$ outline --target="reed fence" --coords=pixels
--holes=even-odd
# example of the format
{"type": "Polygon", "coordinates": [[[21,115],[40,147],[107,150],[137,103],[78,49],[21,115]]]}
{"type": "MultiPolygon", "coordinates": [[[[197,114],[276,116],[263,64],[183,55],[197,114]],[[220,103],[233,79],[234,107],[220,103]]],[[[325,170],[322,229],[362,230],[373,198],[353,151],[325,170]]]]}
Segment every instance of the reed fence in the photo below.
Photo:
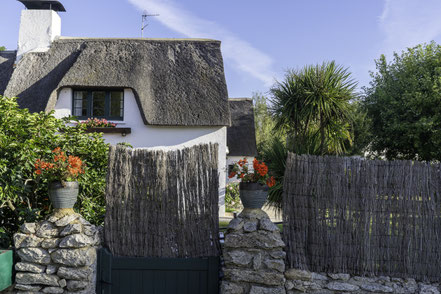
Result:
{"type": "Polygon", "coordinates": [[[342,272],[360,275],[386,275],[396,277],[410,277],[437,282],[441,281],[441,165],[411,161],[387,161],[337,157],[323,157],[289,154],[286,167],[284,184],[283,211],[285,225],[283,234],[287,247],[287,258],[291,267],[318,272],[342,272]]]}
{"type": "Polygon", "coordinates": [[[106,192],[105,243],[113,255],[133,257],[202,257],[219,255],[218,200],[219,179],[218,174],[218,145],[201,145],[174,151],[152,151],[144,149],[133,149],[121,147],[111,147],[109,157],[109,167],[106,192]]]}

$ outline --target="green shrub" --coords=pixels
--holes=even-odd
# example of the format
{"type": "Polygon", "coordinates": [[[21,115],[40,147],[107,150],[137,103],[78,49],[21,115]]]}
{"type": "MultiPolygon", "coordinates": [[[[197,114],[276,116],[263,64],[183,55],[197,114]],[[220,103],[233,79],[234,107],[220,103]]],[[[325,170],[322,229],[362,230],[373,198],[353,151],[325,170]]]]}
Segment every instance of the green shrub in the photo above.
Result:
{"type": "Polygon", "coordinates": [[[225,201],[226,207],[226,211],[228,212],[239,211],[242,205],[241,204],[239,193],[239,183],[231,183],[226,185],[225,201]]]}
{"type": "Polygon", "coordinates": [[[48,158],[55,147],[61,147],[69,155],[79,156],[86,164],[85,173],[79,178],[80,190],[79,200],[75,208],[77,212],[81,213],[86,219],[95,224],[102,224],[105,208],[104,193],[107,168],[108,145],[103,141],[102,134],[96,133],[85,134],[83,126],[68,127],[65,120],[56,119],[51,113],[31,113],[26,109],[20,109],[15,98],[8,98],[0,96],[0,248],[5,248],[11,246],[11,237],[22,223],[40,220],[51,211],[51,205],[47,195],[48,183],[44,180],[38,179],[34,173],[34,163],[39,158],[48,158]]]}

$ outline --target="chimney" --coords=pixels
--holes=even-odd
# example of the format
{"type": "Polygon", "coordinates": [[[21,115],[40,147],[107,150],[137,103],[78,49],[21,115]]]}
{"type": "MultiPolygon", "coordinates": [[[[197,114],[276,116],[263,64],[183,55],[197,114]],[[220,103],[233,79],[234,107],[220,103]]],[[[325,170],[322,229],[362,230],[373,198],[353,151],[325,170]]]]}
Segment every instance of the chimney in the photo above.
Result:
{"type": "Polygon", "coordinates": [[[17,0],[24,4],[27,9],[22,11],[19,32],[18,48],[17,57],[17,61],[21,59],[24,54],[30,52],[44,52],[49,50],[51,43],[61,35],[61,19],[57,12],[60,11],[65,11],[64,7],[59,1],[39,0],[17,0]]]}

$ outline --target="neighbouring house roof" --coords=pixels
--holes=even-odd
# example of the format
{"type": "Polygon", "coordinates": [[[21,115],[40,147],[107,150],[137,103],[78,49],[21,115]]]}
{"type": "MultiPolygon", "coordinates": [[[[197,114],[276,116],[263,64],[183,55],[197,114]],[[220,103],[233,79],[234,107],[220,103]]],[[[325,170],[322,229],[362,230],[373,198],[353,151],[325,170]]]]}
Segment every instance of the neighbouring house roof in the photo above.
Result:
{"type": "Polygon", "coordinates": [[[257,156],[257,150],[255,133],[254,114],[253,102],[252,99],[245,98],[235,99],[229,99],[229,103],[231,116],[231,126],[227,128],[227,144],[229,152],[228,156],[257,156]]]}
{"type": "Polygon", "coordinates": [[[13,70],[14,63],[16,58],[16,51],[0,51],[0,95],[3,94],[7,86],[9,80],[12,74],[13,70]]]}
{"type": "Polygon", "coordinates": [[[219,41],[196,39],[107,39],[61,38],[53,43],[49,51],[42,53],[28,53],[18,62],[5,91],[5,97],[17,96],[19,105],[33,112],[54,110],[60,88],[67,87],[131,88],[134,93],[145,124],[168,126],[224,126],[230,124],[228,97],[222,58],[219,41]]]}

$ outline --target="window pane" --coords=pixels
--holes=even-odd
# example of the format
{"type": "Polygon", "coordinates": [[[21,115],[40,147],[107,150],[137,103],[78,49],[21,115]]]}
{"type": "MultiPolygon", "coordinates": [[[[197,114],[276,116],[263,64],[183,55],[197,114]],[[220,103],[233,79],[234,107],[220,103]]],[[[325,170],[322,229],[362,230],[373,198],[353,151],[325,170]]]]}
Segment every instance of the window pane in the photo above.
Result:
{"type": "Polygon", "coordinates": [[[94,92],[96,91],[92,92],[92,117],[101,117],[105,116],[105,92],[94,92]]]}
{"type": "Polygon", "coordinates": [[[83,91],[76,91],[74,92],[74,96],[73,115],[76,116],[80,117],[83,116],[87,116],[87,92],[83,91]]]}
{"type": "Polygon", "coordinates": [[[116,92],[110,92],[110,117],[123,117],[123,92],[119,91],[118,92],[114,91],[116,92]]]}

